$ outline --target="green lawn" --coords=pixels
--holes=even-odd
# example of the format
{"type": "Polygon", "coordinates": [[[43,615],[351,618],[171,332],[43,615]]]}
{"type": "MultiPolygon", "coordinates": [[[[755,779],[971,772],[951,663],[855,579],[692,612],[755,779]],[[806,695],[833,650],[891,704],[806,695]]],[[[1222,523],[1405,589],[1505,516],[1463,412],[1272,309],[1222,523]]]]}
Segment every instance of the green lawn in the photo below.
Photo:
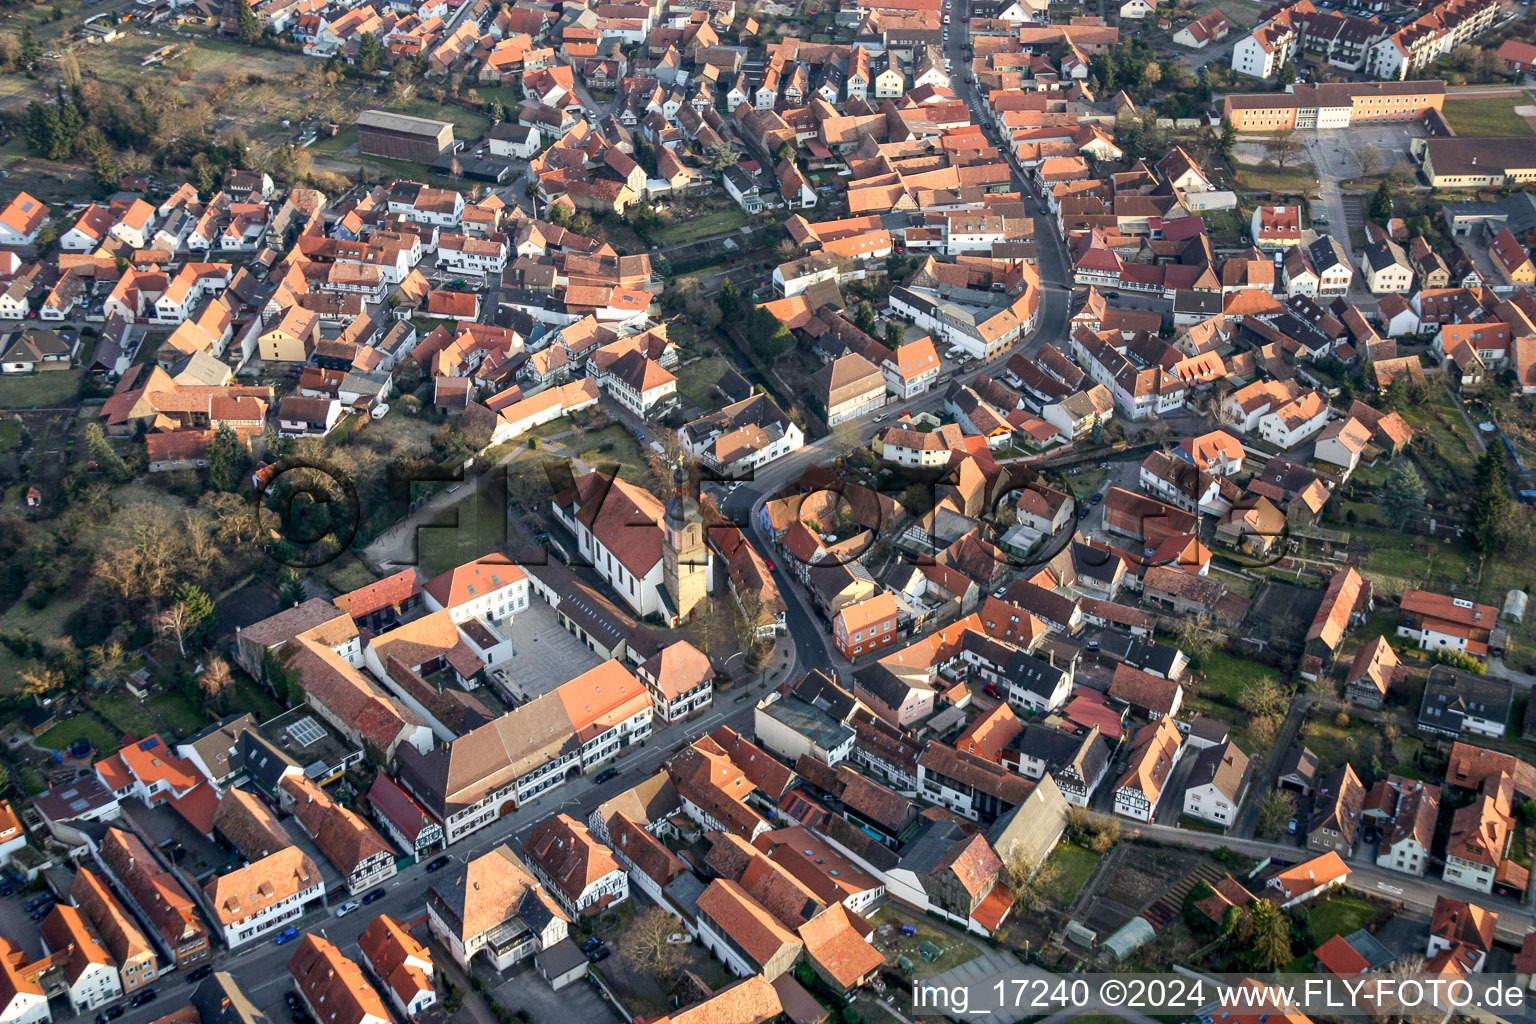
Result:
{"type": "Polygon", "coordinates": [[[1515,105],[1529,102],[1528,96],[1516,97],[1482,97],[1475,99],[1446,99],[1442,113],[1457,134],[1463,136],[1525,136],[1535,133],[1527,119],[1514,112],[1515,105]]]}
{"type": "Polygon", "coordinates": [[[147,699],[146,703],[163,728],[180,740],[197,732],[210,723],[209,718],[194,700],[179,691],[164,690],[147,699]]]}
{"type": "Polygon", "coordinates": [[[285,709],[257,684],[240,676],[235,683],[234,697],[230,704],[238,711],[248,711],[255,715],[259,721],[265,722],[279,715],[285,709]]]}
{"type": "Polygon", "coordinates": [[[446,510],[428,527],[421,528],[417,533],[418,556],[421,567],[430,577],[496,550],[498,545],[506,540],[507,533],[504,514],[491,498],[477,489],[475,494],[446,510]]]}
{"type": "Polygon", "coordinates": [[[77,396],[82,369],[44,372],[28,375],[8,375],[0,381],[0,409],[24,409],[73,405],[77,396]]]}
{"type": "Polygon", "coordinates": [[[1310,164],[1291,165],[1283,169],[1234,163],[1233,168],[1239,183],[1247,190],[1296,193],[1316,189],[1317,183],[1314,167],[1310,164]]]}
{"type": "Polygon", "coordinates": [[[133,735],[143,739],[159,730],[156,722],[146,713],[144,704],[125,692],[95,696],[91,702],[93,711],[121,735],[133,735]]]}
{"type": "Polygon", "coordinates": [[[1277,674],[1273,668],[1254,662],[1231,656],[1222,651],[1213,651],[1202,659],[1202,666],[1207,678],[1199,690],[1204,695],[1237,708],[1238,697],[1244,687],[1257,680],[1266,677],[1274,678],[1277,674]]]}
{"type": "Polygon", "coordinates": [[[1301,731],[1302,743],[1318,756],[1320,775],[1334,770],[1352,758],[1357,750],[1352,730],[1337,727],[1330,718],[1329,720],[1314,719],[1307,722],[1301,731]]]}
{"type": "Polygon", "coordinates": [[[652,243],[659,247],[684,243],[734,231],[748,224],[749,217],[740,207],[732,205],[698,216],[688,218],[655,230],[651,234],[652,243]]]}
{"type": "Polygon", "coordinates": [[[7,419],[0,422],[0,453],[10,452],[15,448],[20,438],[21,428],[20,424],[13,420],[7,419]]]}
{"type": "Polygon", "coordinates": [[[1060,908],[1067,908],[1086,882],[1101,859],[1102,855],[1071,843],[1061,842],[1042,869],[1053,873],[1047,879],[1045,887],[1049,899],[1060,908]]]}
{"type": "Polygon", "coordinates": [[[1376,913],[1374,908],[1368,903],[1355,897],[1344,895],[1338,895],[1310,907],[1309,916],[1313,938],[1319,944],[1337,935],[1348,935],[1368,925],[1376,913]]]}
{"type": "Polygon", "coordinates": [[[94,745],[99,756],[115,752],[120,747],[120,737],[92,713],[82,713],[65,720],[39,736],[35,742],[38,747],[63,750],[79,739],[86,739],[94,745]]]}
{"type": "Polygon", "coordinates": [[[714,387],[729,365],[718,356],[709,355],[691,361],[675,370],[678,381],[677,390],[689,400],[707,411],[715,407],[714,387]]]}
{"type": "Polygon", "coordinates": [[[633,435],[623,425],[612,423],[599,429],[582,431],[574,436],[561,439],[562,443],[572,452],[590,466],[616,462],[640,475],[624,474],[625,478],[633,480],[643,479],[645,465],[640,447],[633,435]]]}

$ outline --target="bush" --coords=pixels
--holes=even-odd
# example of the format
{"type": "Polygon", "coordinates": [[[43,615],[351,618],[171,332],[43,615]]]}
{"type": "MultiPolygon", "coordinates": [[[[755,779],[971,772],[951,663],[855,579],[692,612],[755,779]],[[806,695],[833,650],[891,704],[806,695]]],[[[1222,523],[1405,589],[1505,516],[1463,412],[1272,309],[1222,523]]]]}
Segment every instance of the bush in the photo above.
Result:
{"type": "Polygon", "coordinates": [[[1343,729],[1349,728],[1351,721],[1350,716],[1346,713],[1342,711],[1335,716],[1335,724],[1338,728],[1343,729]]]}

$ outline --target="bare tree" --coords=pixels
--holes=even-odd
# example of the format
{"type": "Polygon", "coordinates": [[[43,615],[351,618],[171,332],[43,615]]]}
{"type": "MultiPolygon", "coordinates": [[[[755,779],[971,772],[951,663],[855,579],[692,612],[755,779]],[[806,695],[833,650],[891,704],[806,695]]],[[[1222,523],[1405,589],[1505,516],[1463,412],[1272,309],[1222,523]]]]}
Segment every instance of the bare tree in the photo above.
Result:
{"type": "Polygon", "coordinates": [[[175,637],[180,654],[185,657],[185,638],[192,633],[196,626],[189,608],[185,602],[175,602],[160,613],[157,619],[157,625],[161,634],[175,637]]]}
{"type": "Polygon", "coordinates": [[[1253,749],[1251,756],[1257,757],[1261,752],[1269,750],[1275,743],[1278,737],[1279,729],[1279,720],[1277,716],[1253,717],[1248,724],[1248,732],[1253,749]]]}
{"type": "Polygon", "coordinates": [[[211,515],[201,510],[189,510],[183,515],[184,538],[185,544],[184,563],[192,576],[199,579],[204,578],[224,556],[216,536],[216,523],[211,515]]]}
{"type": "Polygon", "coordinates": [[[1293,797],[1283,791],[1275,789],[1265,795],[1261,804],[1257,824],[1257,832],[1262,838],[1277,839],[1282,834],[1288,822],[1296,814],[1296,805],[1293,797]]]}
{"type": "Polygon", "coordinates": [[[249,502],[236,494],[228,492],[207,492],[199,499],[199,507],[207,511],[211,523],[219,540],[230,543],[250,543],[259,535],[259,524],[249,502]]]}
{"type": "Polygon", "coordinates": [[[119,640],[114,639],[89,649],[89,655],[93,674],[100,683],[110,686],[122,681],[125,676],[128,661],[126,648],[119,640]]]}
{"type": "Polygon", "coordinates": [[[675,981],[687,958],[685,942],[671,940],[682,933],[681,923],[669,913],[657,907],[652,907],[637,916],[625,934],[621,948],[621,958],[633,969],[643,974],[655,976],[665,991],[675,981]]]}
{"type": "Polygon", "coordinates": [[[734,638],[749,662],[759,642],[758,630],[763,623],[765,607],[761,595],[749,589],[743,589],[733,603],[734,610],[733,625],[734,638]]]}
{"type": "Polygon", "coordinates": [[[1279,716],[1289,705],[1289,694],[1271,677],[1265,676],[1244,685],[1238,693],[1238,703],[1241,708],[1257,718],[1279,716]]]}
{"type": "Polygon", "coordinates": [[[1303,145],[1294,129],[1284,129],[1273,134],[1264,144],[1266,152],[1279,168],[1283,169],[1295,160],[1300,153],[1303,145]]]}
{"type": "Polygon", "coordinates": [[[1016,849],[1005,866],[1008,876],[1008,887],[1014,897],[1014,907],[1027,912],[1034,913],[1041,911],[1051,902],[1049,892],[1060,874],[1059,866],[1048,860],[1038,865],[1030,864],[1022,849],[1016,849]]]}
{"type": "Polygon", "coordinates": [[[839,459],[846,459],[856,450],[863,446],[859,424],[854,419],[846,419],[831,428],[832,435],[839,459]]]}
{"type": "Polygon", "coordinates": [[[53,668],[38,664],[19,673],[20,692],[26,696],[39,697],[55,692],[63,688],[65,683],[62,673],[53,668]]]}
{"type": "Polygon", "coordinates": [[[1366,144],[1356,147],[1355,154],[1360,167],[1361,176],[1369,176],[1379,173],[1386,165],[1385,157],[1379,149],[1372,145],[1366,144]]]}
{"type": "Polygon", "coordinates": [[[1206,611],[1190,615],[1186,615],[1178,621],[1174,629],[1174,635],[1183,649],[1198,658],[1202,658],[1210,654],[1214,648],[1225,641],[1225,634],[1219,627],[1213,616],[1206,611]]]}
{"type": "Polygon", "coordinates": [[[234,680],[229,663],[221,657],[214,657],[199,678],[198,683],[207,704],[212,708],[221,707],[224,696],[233,684],[234,680]]]}

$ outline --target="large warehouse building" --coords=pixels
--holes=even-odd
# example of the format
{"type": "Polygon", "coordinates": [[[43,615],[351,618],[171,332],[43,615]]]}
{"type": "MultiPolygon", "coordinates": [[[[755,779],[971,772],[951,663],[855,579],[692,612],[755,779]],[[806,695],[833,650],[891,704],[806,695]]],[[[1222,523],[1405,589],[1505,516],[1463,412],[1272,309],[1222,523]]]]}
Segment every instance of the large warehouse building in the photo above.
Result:
{"type": "Polygon", "coordinates": [[[366,110],[357,119],[360,152],[364,154],[411,161],[431,165],[443,152],[456,147],[453,123],[376,110],[366,110]]]}

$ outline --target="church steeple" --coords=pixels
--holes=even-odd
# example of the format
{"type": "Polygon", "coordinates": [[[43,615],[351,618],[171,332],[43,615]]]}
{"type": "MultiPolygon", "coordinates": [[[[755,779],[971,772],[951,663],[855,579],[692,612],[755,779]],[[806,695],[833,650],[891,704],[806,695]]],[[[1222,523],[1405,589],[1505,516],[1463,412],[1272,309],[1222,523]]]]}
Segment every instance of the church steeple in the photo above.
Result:
{"type": "Polygon", "coordinates": [[[703,536],[703,522],[698,502],[690,493],[684,468],[680,458],[673,466],[673,494],[665,508],[663,557],[664,585],[674,605],[679,620],[686,620],[699,603],[708,599],[710,560],[703,536]]]}

